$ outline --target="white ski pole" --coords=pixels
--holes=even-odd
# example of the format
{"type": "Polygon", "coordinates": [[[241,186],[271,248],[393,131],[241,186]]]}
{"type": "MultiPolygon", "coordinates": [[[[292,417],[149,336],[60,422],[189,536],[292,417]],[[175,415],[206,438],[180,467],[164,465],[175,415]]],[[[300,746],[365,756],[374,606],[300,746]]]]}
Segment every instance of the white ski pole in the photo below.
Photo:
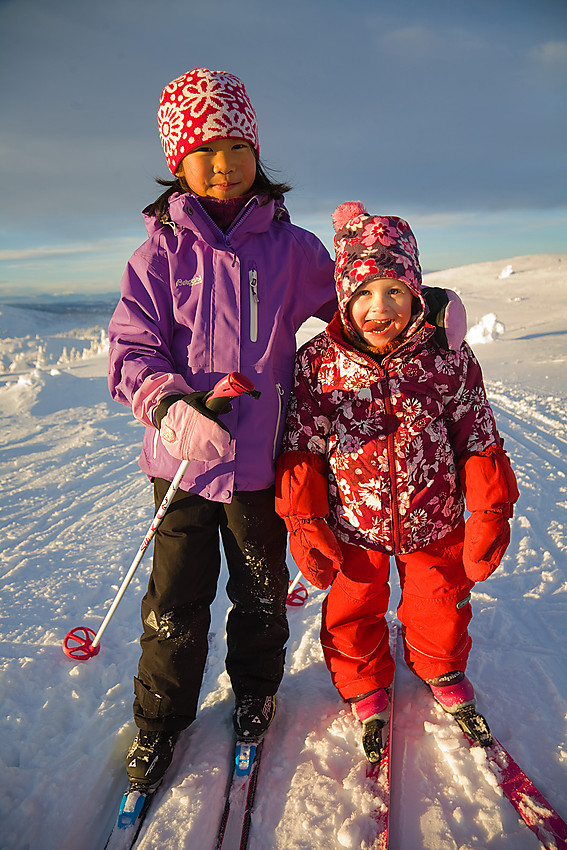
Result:
{"type": "MultiPolygon", "coordinates": [[[[98,654],[100,650],[100,639],[123,596],[146,551],[165,515],[178,489],[190,461],[182,460],[167,492],[112,603],[97,633],[87,627],[77,627],[68,632],[63,642],[63,650],[71,659],[86,660],[98,654]]],[[[229,411],[231,399],[245,393],[257,399],[259,394],[250,380],[240,373],[234,372],[219,381],[205,401],[205,406],[219,414],[229,411]]]]}
{"type": "Polygon", "coordinates": [[[287,596],[287,605],[294,607],[299,607],[304,604],[308,596],[308,592],[305,586],[299,581],[302,577],[301,571],[298,572],[294,580],[289,585],[287,596]]]}

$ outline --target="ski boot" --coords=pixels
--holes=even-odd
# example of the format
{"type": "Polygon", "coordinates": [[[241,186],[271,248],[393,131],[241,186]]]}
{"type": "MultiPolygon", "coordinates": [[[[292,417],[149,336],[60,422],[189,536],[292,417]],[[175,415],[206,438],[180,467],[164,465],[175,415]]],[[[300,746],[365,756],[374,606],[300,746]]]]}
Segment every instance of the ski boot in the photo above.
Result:
{"type": "Polygon", "coordinates": [[[131,787],[141,789],[154,788],[161,780],[171,762],[176,741],[180,733],[168,731],[146,731],[140,729],[133,742],[126,756],[126,768],[131,787]]]}
{"type": "Polygon", "coordinates": [[[371,763],[377,763],[381,761],[385,753],[387,744],[390,712],[389,697],[386,689],[381,688],[368,694],[350,700],[353,715],[362,723],[362,746],[367,760],[371,763]]]}
{"type": "Polygon", "coordinates": [[[484,717],[476,711],[476,703],[473,685],[463,671],[452,671],[427,682],[435,699],[445,712],[453,716],[463,731],[475,742],[484,747],[489,746],[492,742],[492,735],[484,717]]]}
{"type": "Polygon", "coordinates": [[[258,741],[264,734],[271,722],[275,714],[275,696],[261,696],[245,695],[237,698],[233,716],[233,723],[237,740],[258,741]]]}

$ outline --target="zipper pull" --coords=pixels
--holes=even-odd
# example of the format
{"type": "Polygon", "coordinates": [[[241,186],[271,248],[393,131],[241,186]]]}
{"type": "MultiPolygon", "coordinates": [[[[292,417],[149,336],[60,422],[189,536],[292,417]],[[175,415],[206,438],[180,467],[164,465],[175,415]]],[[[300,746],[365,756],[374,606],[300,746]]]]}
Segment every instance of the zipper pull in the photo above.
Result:
{"type": "Polygon", "coordinates": [[[253,268],[249,271],[250,304],[250,338],[252,342],[257,342],[258,326],[258,307],[259,299],[257,289],[258,284],[257,275],[257,270],[253,268]]]}
{"type": "Polygon", "coordinates": [[[232,267],[236,266],[236,258],[237,260],[236,252],[231,243],[229,236],[223,233],[226,247],[233,256],[232,267]]]}
{"type": "Polygon", "coordinates": [[[251,269],[249,273],[249,279],[251,294],[256,303],[258,303],[259,299],[257,291],[258,282],[257,277],[257,273],[256,269],[251,269]]]}

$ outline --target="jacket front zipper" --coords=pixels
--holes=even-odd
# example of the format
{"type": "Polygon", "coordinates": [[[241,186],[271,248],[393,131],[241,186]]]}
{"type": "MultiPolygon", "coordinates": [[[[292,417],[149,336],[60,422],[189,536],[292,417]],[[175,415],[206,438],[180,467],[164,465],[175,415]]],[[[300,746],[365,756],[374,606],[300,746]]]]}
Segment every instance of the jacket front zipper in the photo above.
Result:
{"type": "MultiPolygon", "coordinates": [[[[398,493],[395,452],[395,433],[389,433],[386,439],[390,488],[392,521],[393,552],[398,553],[401,547],[401,527],[398,500],[398,493]]],[[[385,412],[389,415],[394,415],[392,406],[388,374],[387,363],[389,358],[387,356],[381,365],[377,364],[375,360],[366,355],[367,358],[372,367],[377,369],[379,376],[379,382],[383,388],[383,395],[385,412]]]]}
{"type": "Polygon", "coordinates": [[[257,274],[256,268],[249,271],[250,314],[250,338],[251,342],[256,342],[258,334],[258,305],[259,301],[257,289],[258,285],[257,274]]]}
{"type": "MultiPolygon", "coordinates": [[[[391,496],[392,526],[394,552],[399,552],[401,544],[401,536],[396,467],[395,452],[395,434],[391,433],[387,435],[387,448],[391,496]]],[[[384,401],[385,411],[387,415],[393,415],[387,370],[384,370],[384,377],[380,379],[384,389],[384,401]]]]}

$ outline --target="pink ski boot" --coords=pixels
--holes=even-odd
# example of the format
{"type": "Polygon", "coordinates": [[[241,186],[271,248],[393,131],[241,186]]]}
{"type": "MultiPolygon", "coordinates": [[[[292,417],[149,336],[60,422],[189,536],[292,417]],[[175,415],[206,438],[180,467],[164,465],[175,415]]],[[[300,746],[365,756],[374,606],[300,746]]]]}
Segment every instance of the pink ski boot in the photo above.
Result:
{"type": "Polygon", "coordinates": [[[362,724],[363,728],[362,735],[362,744],[366,757],[370,763],[380,762],[384,754],[388,736],[388,729],[390,714],[389,698],[387,690],[382,688],[368,694],[350,700],[353,714],[362,724]]]}
{"type": "Polygon", "coordinates": [[[476,711],[476,703],[473,685],[462,671],[453,671],[428,681],[429,686],[435,699],[446,712],[453,716],[461,728],[470,739],[484,747],[489,746],[492,742],[492,735],[484,717],[476,711]]]}
{"type": "Polygon", "coordinates": [[[475,706],[475,698],[474,689],[471,682],[462,671],[454,671],[443,675],[428,681],[428,683],[433,695],[436,700],[447,713],[454,714],[462,707],[470,705],[475,706]]]}

